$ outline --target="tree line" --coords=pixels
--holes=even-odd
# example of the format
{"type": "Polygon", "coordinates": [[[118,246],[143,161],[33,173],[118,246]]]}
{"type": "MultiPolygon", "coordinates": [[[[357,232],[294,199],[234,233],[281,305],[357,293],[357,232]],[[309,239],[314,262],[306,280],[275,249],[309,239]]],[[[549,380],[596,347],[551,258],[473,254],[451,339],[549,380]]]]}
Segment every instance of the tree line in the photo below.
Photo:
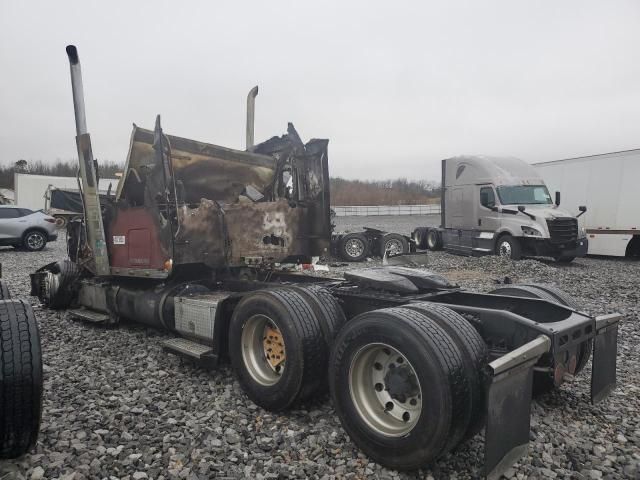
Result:
{"type": "MultiPolygon", "coordinates": [[[[331,179],[331,205],[403,205],[435,203],[440,195],[440,187],[437,183],[426,181],[412,181],[405,179],[386,180],[382,181],[352,180],[337,177],[331,179]]],[[[13,164],[4,165],[0,164],[0,188],[14,189],[14,172],[42,175],[69,177],[75,177],[77,173],[77,162],[58,160],[53,163],[45,163],[40,161],[30,162],[21,159],[13,164]]],[[[101,178],[113,178],[117,172],[122,172],[123,165],[116,162],[99,162],[99,170],[101,178]]]]}

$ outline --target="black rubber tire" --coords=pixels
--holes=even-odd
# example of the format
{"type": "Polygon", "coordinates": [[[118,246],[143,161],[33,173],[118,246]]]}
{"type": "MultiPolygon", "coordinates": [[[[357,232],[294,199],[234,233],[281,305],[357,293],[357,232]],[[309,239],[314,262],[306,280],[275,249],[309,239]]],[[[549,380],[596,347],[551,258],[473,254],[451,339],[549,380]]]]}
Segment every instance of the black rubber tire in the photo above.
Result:
{"type": "Polygon", "coordinates": [[[34,446],[37,439],[41,417],[43,384],[41,348],[37,323],[31,306],[23,300],[2,300],[0,306],[0,459],[16,458],[24,454],[34,446]]]}
{"type": "Polygon", "coordinates": [[[522,249],[520,244],[518,240],[509,234],[506,234],[499,237],[496,242],[495,251],[496,255],[501,256],[500,252],[502,243],[507,242],[510,246],[511,250],[510,259],[513,260],[520,260],[522,257],[522,249]]]}
{"type": "Polygon", "coordinates": [[[408,303],[402,307],[417,311],[430,318],[446,331],[456,344],[462,353],[466,376],[470,391],[470,400],[471,404],[469,424],[466,432],[464,432],[463,439],[471,438],[483,428],[485,422],[486,408],[486,402],[482,372],[487,363],[488,355],[486,345],[477,330],[462,316],[449,308],[429,302],[408,303]]]}
{"type": "Polygon", "coordinates": [[[47,240],[47,235],[41,231],[37,230],[30,230],[25,233],[23,237],[22,247],[28,251],[41,251],[46,246],[47,240]],[[39,236],[42,242],[40,247],[33,247],[29,245],[29,240],[34,237],[39,236]]]}
{"type": "Polygon", "coordinates": [[[428,250],[427,240],[427,236],[429,228],[427,227],[418,227],[412,232],[412,237],[416,244],[416,247],[421,250],[428,250]]]}
{"type": "MultiPolygon", "coordinates": [[[[569,307],[577,311],[581,311],[581,308],[577,301],[570,295],[562,290],[552,285],[535,283],[525,284],[525,285],[537,288],[543,290],[555,298],[558,303],[569,307]]],[[[581,349],[577,359],[575,374],[579,373],[583,370],[592,354],[593,344],[592,340],[589,340],[581,345],[581,349]]]]}
{"type": "Polygon", "coordinates": [[[323,335],[321,324],[312,307],[303,294],[290,288],[280,288],[269,290],[255,291],[244,296],[233,312],[229,327],[229,353],[232,366],[243,389],[250,399],[259,406],[272,411],[281,411],[322,391],[326,383],[329,349],[323,335]],[[286,361],[284,372],[281,377],[275,384],[267,386],[256,382],[248,371],[243,359],[242,331],[249,318],[257,314],[266,315],[274,321],[280,329],[285,343],[286,361]]]}
{"type": "Polygon", "coordinates": [[[463,419],[468,418],[469,398],[464,372],[465,366],[461,352],[446,331],[435,322],[421,313],[405,308],[388,308],[364,313],[349,321],[338,335],[329,364],[329,375],[330,389],[334,407],[343,427],[359,448],[373,460],[389,468],[413,470],[428,464],[444,453],[450,445],[450,437],[454,432],[467,431],[463,419]],[[353,402],[350,391],[350,372],[352,359],[361,348],[376,343],[384,343],[396,349],[404,355],[413,367],[421,386],[423,407],[422,412],[415,426],[406,435],[393,437],[376,432],[361,416],[353,402]]]}
{"type": "Polygon", "coordinates": [[[0,300],[7,300],[11,298],[10,292],[8,288],[8,286],[4,281],[0,279],[0,300]]]}
{"type": "Polygon", "coordinates": [[[572,262],[575,258],[575,256],[558,256],[560,257],[555,257],[555,261],[558,263],[564,264],[568,264],[572,262]]]}
{"type": "Polygon", "coordinates": [[[380,249],[379,253],[381,257],[384,257],[387,247],[387,243],[391,241],[398,241],[401,245],[402,251],[395,254],[405,254],[409,253],[409,244],[406,238],[402,235],[394,233],[390,233],[382,236],[380,240],[380,249]]]}
{"type": "Polygon", "coordinates": [[[75,298],[77,291],[77,283],[81,275],[81,273],[77,265],[69,260],[62,260],[64,261],[55,262],[42,268],[45,268],[58,276],[58,287],[49,292],[40,292],[39,299],[47,308],[54,309],[63,309],[69,307],[75,298]]]}
{"type": "Polygon", "coordinates": [[[341,258],[345,261],[352,262],[358,262],[364,260],[368,256],[369,252],[369,243],[368,239],[365,234],[361,233],[350,233],[345,235],[339,240],[338,245],[338,253],[341,258]],[[356,239],[362,242],[364,248],[361,254],[352,256],[347,252],[346,247],[347,242],[352,239],[356,239]]]}
{"type": "Polygon", "coordinates": [[[427,234],[427,248],[430,250],[437,251],[442,249],[443,244],[441,235],[439,231],[432,229],[430,229],[427,234]]]}
{"type": "Polygon", "coordinates": [[[289,287],[302,294],[314,310],[315,315],[319,319],[323,334],[328,347],[330,349],[338,332],[346,322],[346,317],[338,301],[327,289],[317,285],[310,284],[308,285],[301,285],[289,287]]]}

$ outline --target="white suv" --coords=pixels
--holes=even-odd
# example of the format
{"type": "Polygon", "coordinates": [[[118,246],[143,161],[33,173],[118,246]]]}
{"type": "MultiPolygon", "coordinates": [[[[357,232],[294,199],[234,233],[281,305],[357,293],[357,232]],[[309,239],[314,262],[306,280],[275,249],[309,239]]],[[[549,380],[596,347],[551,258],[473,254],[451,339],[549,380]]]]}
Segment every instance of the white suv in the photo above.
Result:
{"type": "Polygon", "coordinates": [[[57,231],[54,218],[40,211],[35,211],[10,205],[0,205],[0,246],[10,245],[19,248],[24,248],[30,251],[38,251],[43,249],[47,242],[57,240],[57,231]]]}

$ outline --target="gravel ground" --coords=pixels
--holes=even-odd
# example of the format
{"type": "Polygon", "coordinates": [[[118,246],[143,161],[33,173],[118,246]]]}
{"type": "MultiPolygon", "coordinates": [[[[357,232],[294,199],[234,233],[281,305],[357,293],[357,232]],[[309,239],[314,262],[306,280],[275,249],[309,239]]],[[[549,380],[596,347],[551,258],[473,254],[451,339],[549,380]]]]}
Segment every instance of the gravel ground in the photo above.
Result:
{"type": "MultiPolygon", "coordinates": [[[[256,407],[243,395],[228,366],[209,373],[175,356],[164,354],[159,345],[165,334],[128,323],[109,330],[69,320],[63,312],[42,311],[31,297],[40,322],[45,368],[45,395],[41,432],[36,450],[20,459],[0,464],[0,479],[43,478],[85,479],[205,478],[428,478],[479,478],[484,444],[480,434],[426,470],[409,474],[388,470],[368,460],[346,436],[327,398],[282,414],[273,414],[256,407]]],[[[574,382],[533,402],[530,454],[507,472],[508,478],[569,478],[573,479],[639,478],[640,448],[640,326],[638,316],[640,262],[583,258],[566,267],[531,259],[514,263],[493,257],[463,258],[436,252],[428,255],[428,268],[443,273],[466,288],[487,291],[507,275],[514,281],[551,282],[575,296],[586,311],[593,313],[622,312],[626,317],[619,330],[618,386],[609,399],[596,406],[589,405],[589,367],[574,382]]],[[[64,255],[63,242],[58,241],[37,254],[0,248],[3,275],[10,283],[14,294],[28,298],[28,272],[64,255]]],[[[331,269],[334,277],[357,264],[331,269]]]]}

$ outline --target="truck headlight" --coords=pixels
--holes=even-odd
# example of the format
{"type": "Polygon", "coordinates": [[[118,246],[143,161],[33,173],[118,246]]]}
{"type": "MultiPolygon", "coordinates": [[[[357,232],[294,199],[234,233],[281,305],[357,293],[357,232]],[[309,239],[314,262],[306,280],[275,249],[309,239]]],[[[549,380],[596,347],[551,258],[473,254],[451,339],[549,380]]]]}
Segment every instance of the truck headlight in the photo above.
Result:
{"type": "Polygon", "coordinates": [[[534,236],[541,237],[542,233],[538,230],[532,227],[525,226],[521,226],[522,231],[525,236],[534,236]]]}
{"type": "Polygon", "coordinates": [[[579,238],[585,238],[586,236],[586,229],[584,227],[580,227],[579,226],[578,233],[579,238]]]}

